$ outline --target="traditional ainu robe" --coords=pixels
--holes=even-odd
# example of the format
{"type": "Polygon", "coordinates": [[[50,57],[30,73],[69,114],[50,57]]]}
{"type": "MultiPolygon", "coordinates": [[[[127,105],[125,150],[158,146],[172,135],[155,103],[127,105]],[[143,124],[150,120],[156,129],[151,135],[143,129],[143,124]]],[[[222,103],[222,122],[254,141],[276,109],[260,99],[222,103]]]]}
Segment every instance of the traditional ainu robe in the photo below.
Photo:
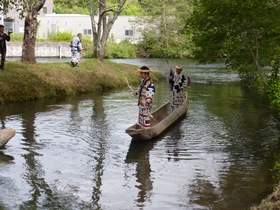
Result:
{"type": "Polygon", "coordinates": [[[169,78],[169,82],[171,86],[170,97],[170,102],[171,104],[170,109],[171,113],[176,108],[182,104],[186,97],[186,95],[183,91],[186,87],[187,83],[186,82],[186,78],[182,73],[178,74],[176,73],[170,72],[169,78]]]}
{"type": "Polygon", "coordinates": [[[153,96],[155,92],[155,87],[151,78],[148,79],[144,81],[142,78],[141,83],[142,84],[140,84],[136,93],[139,97],[138,103],[139,109],[138,124],[140,124],[142,126],[147,128],[150,127],[151,123],[150,115],[149,114],[151,111],[153,100],[153,96]]]}
{"type": "Polygon", "coordinates": [[[71,58],[71,62],[73,66],[77,66],[79,63],[81,56],[82,44],[81,40],[78,36],[74,38],[73,38],[70,45],[71,49],[72,56],[71,58]]]}

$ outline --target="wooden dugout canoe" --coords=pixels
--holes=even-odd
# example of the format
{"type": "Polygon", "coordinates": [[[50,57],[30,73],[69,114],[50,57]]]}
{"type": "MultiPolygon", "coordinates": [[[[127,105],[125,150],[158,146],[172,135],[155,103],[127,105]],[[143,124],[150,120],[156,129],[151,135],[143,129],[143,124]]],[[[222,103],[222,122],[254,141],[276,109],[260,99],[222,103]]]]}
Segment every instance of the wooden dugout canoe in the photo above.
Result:
{"type": "Polygon", "coordinates": [[[6,128],[8,129],[1,129],[0,132],[0,148],[4,146],[15,134],[16,132],[15,130],[11,128],[6,128]]]}
{"type": "Polygon", "coordinates": [[[181,118],[184,117],[187,112],[187,95],[182,105],[180,106],[172,112],[170,114],[170,102],[168,102],[163,105],[153,112],[152,115],[154,116],[155,120],[151,119],[151,127],[149,128],[145,128],[137,124],[135,124],[126,129],[126,133],[130,135],[132,138],[132,140],[140,141],[154,139],[165,131],[181,118]]]}

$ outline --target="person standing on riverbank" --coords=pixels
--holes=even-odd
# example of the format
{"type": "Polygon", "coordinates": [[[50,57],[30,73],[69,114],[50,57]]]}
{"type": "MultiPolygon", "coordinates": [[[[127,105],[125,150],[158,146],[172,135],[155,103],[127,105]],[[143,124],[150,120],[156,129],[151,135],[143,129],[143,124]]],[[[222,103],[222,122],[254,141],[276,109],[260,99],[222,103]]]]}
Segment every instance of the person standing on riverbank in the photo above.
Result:
{"type": "MultiPolygon", "coordinates": [[[[185,89],[187,85],[187,81],[185,76],[182,72],[182,67],[180,66],[176,66],[176,70],[175,73],[171,67],[169,75],[170,91],[170,112],[173,112],[175,108],[178,108],[184,101],[186,97],[186,95],[184,92],[185,89]]],[[[188,78],[188,84],[190,84],[190,78],[188,78]]]]}
{"type": "Polygon", "coordinates": [[[4,33],[4,25],[0,25],[0,48],[1,60],[0,69],[4,70],[4,67],[6,55],[7,50],[6,41],[10,41],[10,36],[11,32],[8,32],[8,34],[4,33]]]}
{"type": "Polygon", "coordinates": [[[153,100],[153,98],[155,91],[155,87],[152,80],[149,75],[150,71],[148,67],[144,66],[141,67],[141,68],[136,71],[140,72],[141,82],[138,88],[134,93],[135,96],[138,96],[139,115],[138,118],[138,124],[148,129],[151,125],[151,116],[152,118],[151,112],[153,100]]]}
{"type": "Polygon", "coordinates": [[[81,33],[78,33],[76,37],[73,38],[70,44],[72,56],[71,58],[71,62],[73,66],[74,67],[78,66],[80,60],[82,48],[82,43],[81,39],[82,35],[81,33]]]}

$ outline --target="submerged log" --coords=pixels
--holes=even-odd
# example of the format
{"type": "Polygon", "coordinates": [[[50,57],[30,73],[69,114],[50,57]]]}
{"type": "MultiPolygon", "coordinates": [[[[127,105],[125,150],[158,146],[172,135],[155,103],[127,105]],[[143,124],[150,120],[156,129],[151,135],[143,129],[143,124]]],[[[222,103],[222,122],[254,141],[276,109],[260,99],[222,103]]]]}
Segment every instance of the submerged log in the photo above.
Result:
{"type": "Polygon", "coordinates": [[[16,132],[15,130],[11,128],[6,128],[8,129],[4,129],[0,130],[0,148],[4,146],[15,134],[16,132]]]}

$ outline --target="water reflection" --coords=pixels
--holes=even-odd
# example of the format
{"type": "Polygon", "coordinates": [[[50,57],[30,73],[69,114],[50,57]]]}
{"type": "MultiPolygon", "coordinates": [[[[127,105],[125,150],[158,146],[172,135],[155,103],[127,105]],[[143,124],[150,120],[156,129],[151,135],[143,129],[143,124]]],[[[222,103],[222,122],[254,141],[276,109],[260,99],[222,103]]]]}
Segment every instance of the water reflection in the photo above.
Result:
{"type": "Polygon", "coordinates": [[[0,164],[9,164],[13,163],[14,157],[10,155],[6,155],[3,151],[0,151],[0,164]]]}
{"type": "Polygon", "coordinates": [[[156,142],[156,141],[139,142],[131,141],[127,155],[125,161],[125,163],[136,163],[136,176],[138,185],[136,186],[139,190],[137,198],[137,206],[139,207],[143,207],[145,206],[145,202],[151,198],[151,192],[153,188],[153,183],[151,179],[151,171],[152,173],[149,157],[149,152],[153,147],[156,142]]]}
{"type": "Polygon", "coordinates": [[[102,195],[101,189],[102,183],[102,178],[104,171],[104,164],[107,147],[107,135],[108,131],[106,131],[107,127],[106,122],[106,116],[104,112],[103,97],[99,95],[98,95],[94,97],[93,102],[93,110],[91,126],[92,130],[92,134],[96,137],[92,138],[97,140],[97,153],[95,158],[96,164],[92,169],[93,180],[92,201],[93,207],[96,209],[101,209],[101,205],[99,203],[100,198],[102,195]]]}
{"type": "MultiPolygon", "coordinates": [[[[203,65],[196,64],[194,60],[190,59],[174,59],[168,59],[170,65],[174,68],[179,65],[183,67],[183,73],[187,76],[191,77],[193,83],[208,84],[219,84],[225,82],[232,82],[239,81],[239,77],[237,72],[233,72],[226,69],[224,64],[221,60],[216,63],[203,65]]],[[[155,69],[164,75],[169,75],[169,65],[167,65],[166,60],[158,58],[148,59],[145,58],[141,59],[110,59],[117,63],[126,63],[138,66],[143,66],[143,63],[151,69],[155,69]]]]}
{"type": "MultiPolygon", "coordinates": [[[[166,138],[172,138],[172,140],[171,141],[167,141],[165,145],[167,154],[167,157],[168,161],[174,160],[175,161],[179,161],[182,157],[182,150],[185,150],[184,145],[181,145],[181,142],[184,132],[182,132],[181,127],[183,123],[181,118],[181,121],[177,122],[168,133],[167,132],[166,138]]],[[[186,118],[186,117],[184,119],[188,120],[186,118]]]]}
{"type": "MultiPolygon", "coordinates": [[[[137,121],[137,103],[128,89],[116,90],[99,95],[90,94],[60,99],[44,100],[14,104],[0,105],[0,114],[4,126],[16,129],[17,134],[0,153],[0,209],[168,209],[245,209],[259,201],[271,190],[271,165],[279,148],[279,122],[265,109],[266,102],[255,93],[227,83],[210,85],[202,83],[193,83],[189,91],[189,116],[184,118],[155,141],[141,142],[131,142],[130,136],[125,133],[125,129],[137,121]],[[18,199],[10,199],[12,194],[18,199]]],[[[189,67],[189,73],[201,72],[196,75],[198,80],[211,79],[217,77],[219,71],[226,75],[221,66],[207,66],[208,73],[203,71],[204,66],[197,66],[188,62],[184,65],[189,67]]],[[[167,82],[158,81],[154,109],[166,102],[169,98],[167,82]]],[[[154,68],[164,71],[164,62],[154,68]]],[[[156,65],[155,59],[144,63],[156,65]]]]}

